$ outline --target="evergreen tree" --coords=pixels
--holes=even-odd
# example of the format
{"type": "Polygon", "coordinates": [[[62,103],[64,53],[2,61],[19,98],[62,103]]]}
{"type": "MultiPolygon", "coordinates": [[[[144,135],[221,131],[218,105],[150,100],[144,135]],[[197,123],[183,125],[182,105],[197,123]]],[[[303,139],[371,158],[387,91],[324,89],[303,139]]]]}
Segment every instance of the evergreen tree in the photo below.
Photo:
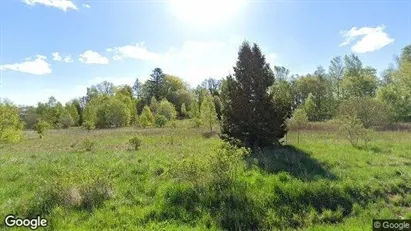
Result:
{"type": "Polygon", "coordinates": [[[285,121],[290,116],[290,109],[286,110],[278,106],[273,97],[273,93],[269,93],[268,89],[274,82],[274,75],[259,48],[255,43],[252,48],[248,42],[244,42],[240,48],[236,65],[234,68],[234,74],[227,77],[226,83],[222,90],[222,100],[223,106],[222,115],[222,137],[224,140],[233,141],[233,138],[241,142],[240,144],[248,147],[262,145],[267,145],[278,142],[287,132],[285,121]]]}
{"type": "Polygon", "coordinates": [[[161,68],[155,68],[150,76],[151,76],[151,79],[149,81],[149,91],[150,97],[154,97],[153,96],[157,99],[155,100],[160,100],[165,97],[165,95],[163,91],[163,86],[165,75],[162,70],[161,68]]]}

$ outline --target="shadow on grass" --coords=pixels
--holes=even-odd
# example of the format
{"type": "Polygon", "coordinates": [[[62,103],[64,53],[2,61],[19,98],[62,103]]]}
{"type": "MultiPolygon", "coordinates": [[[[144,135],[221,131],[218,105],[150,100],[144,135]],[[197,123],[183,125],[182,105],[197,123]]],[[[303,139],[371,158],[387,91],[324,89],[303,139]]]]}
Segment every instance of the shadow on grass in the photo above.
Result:
{"type": "Polygon", "coordinates": [[[299,179],[305,181],[310,181],[322,179],[329,179],[334,180],[338,178],[329,171],[330,168],[326,163],[321,163],[317,160],[311,157],[310,154],[290,145],[283,146],[277,147],[272,146],[253,151],[251,155],[247,159],[249,164],[253,163],[268,173],[273,173],[286,172],[299,179]]]}

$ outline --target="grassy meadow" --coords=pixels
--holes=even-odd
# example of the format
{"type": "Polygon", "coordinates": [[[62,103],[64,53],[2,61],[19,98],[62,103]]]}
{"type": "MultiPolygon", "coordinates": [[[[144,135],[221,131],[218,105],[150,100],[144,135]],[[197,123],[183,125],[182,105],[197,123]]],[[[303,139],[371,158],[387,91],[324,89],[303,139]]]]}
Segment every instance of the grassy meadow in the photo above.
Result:
{"type": "MultiPolygon", "coordinates": [[[[210,136],[205,129],[193,128],[189,120],[177,121],[176,127],[168,126],[164,128],[129,128],[86,131],[79,128],[51,131],[41,140],[34,131],[26,131],[24,140],[17,144],[4,144],[0,146],[0,218],[10,214],[25,217],[40,215],[50,221],[47,230],[251,230],[371,230],[373,218],[411,219],[411,131],[375,131],[371,142],[364,148],[354,148],[333,129],[313,129],[301,131],[297,141],[297,131],[290,131],[284,141],[285,145],[279,148],[268,148],[243,156],[243,152],[228,147],[222,148],[222,142],[216,134],[210,136]],[[139,150],[133,150],[128,141],[133,136],[141,137],[142,143],[139,150]],[[261,153],[270,152],[269,156],[261,153]]],[[[0,229],[6,228],[2,222],[0,229]]]]}

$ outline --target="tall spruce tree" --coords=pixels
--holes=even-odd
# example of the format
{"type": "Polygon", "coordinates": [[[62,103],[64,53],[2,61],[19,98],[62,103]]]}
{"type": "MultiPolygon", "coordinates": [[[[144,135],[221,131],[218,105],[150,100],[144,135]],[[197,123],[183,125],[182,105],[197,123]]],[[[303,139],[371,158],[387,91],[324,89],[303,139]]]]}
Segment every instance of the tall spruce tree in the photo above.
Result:
{"type": "Polygon", "coordinates": [[[222,87],[222,101],[223,105],[221,126],[222,138],[228,141],[238,140],[246,147],[263,146],[278,142],[287,132],[285,121],[290,116],[290,109],[286,109],[277,106],[272,93],[269,93],[268,88],[274,84],[274,75],[259,47],[255,43],[252,48],[248,42],[243,42],[239,50],[237,63],[234,68],[234,74],[228,76],[222,87]]]}

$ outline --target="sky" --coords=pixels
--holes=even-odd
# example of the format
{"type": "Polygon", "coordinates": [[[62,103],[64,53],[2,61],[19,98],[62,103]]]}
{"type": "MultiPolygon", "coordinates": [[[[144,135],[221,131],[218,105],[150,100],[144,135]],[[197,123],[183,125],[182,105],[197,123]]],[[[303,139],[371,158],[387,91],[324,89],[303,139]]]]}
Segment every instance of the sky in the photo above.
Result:
{"type": "Polygon", "coordinates": [[[207,78],[221,79],[229,74],[235,64],[239,46],[245,40],[259,45],[271,65],[286,66],[292,74],[310,74],[320,65],[327,69],[330,61],[334,56],[354,53],[360,57],[364,65],[372,66],[380,72],[394,62],[394,56],[400,54],[402,48],[411,43],[411,0],[395,1],[294,1],[198,0],[194,1],[186,0],[71,0],[0,0],[0,55],[1,97],[7,98],[18,105],[35,105],[39,102],[46,102],[51,95],[64,103],[74,98],[84,96],[88,87],[106,80],[116,84],[133,84],[136,78],[143,82],[148,79],[153,69],[160,66],[165,73],[178,76],[194,87],[207,78]]]}

